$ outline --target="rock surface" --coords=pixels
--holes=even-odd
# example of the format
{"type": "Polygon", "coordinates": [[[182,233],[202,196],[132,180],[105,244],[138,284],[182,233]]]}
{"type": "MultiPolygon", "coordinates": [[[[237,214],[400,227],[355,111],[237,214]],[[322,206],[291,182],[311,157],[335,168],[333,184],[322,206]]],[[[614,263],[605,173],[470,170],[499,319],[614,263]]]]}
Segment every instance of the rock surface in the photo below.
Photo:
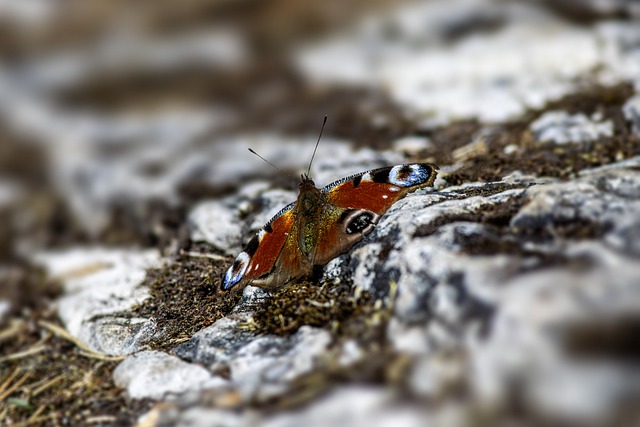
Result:
{"type": "Polygon", "coordinates": [[[202,389],[222,386],[227,382],[219,377],[215,378],[207,370],[197,365],[187,363],[175,357],[162,352],[152,351],[143,351],[135,354],[119,365],[114,372],[114,378],[117,385],[126,389],[132,398],[140,399],[147,398],[158,400],[182,394],[188,391],[197,391],[202,389]]]}
{"type": "Polygon", "coordinates": [[[613,124],[609,121],[602,122],[597,120],[592,120],[581,114],[571,116],[565,112],[560,111],[546,113],[531,124],[531,129],[537,139],[542,142],[553,142],[557,144],[578,143],[588,141],[596,141],[599,137],[613,136],[613,124]]]}
{"type": "MultiPolygon", "coordinates": [[[[640,423],[640,360],[637,341],[640,312],[640,12],[631,1],[504,2],[455,0],[380,6],[362,13],[339,31],[297,17],[293,7],[273,13],[269,31],[253,16],[244,27],[178,36],[185,21],[209,18],[214,12],[169,13],[141,25],[123,23],[115,38],[91,39],[73,54],[43,46],[46,54],[0,65],[0,131],[17,154],[0,164],[15,174],[19,157],[27,160],[30,179],[16,186],[0,185],[0,248],[0,280],[11,275],[12,289],[20,289],[19,269],[32,264],[46,268],[46,280],[63,285],[52,304],[71,341],[73,358],[124,356],[109,379],[143,426],[318,426],[635,425],[640,423]],[[330,117],[310,173],[319,187],[353,173],[384,165],[427,160],[441,167],[435,187],[414,192],[391,207],[369,236],[309,278],[272,293],[250,286],[237,296],[217,293],[221,275],[249,237],[297,195],[292,175],[307,172],[322,114],[330,117]],[[250,147],[283,170],[279,175],[246,152],[250,147]],[[317,29],[299,38],[292,24],[317,29]],[[149,31],[168,32],[163,40],[149,41],[149,31]],[[15,135],[31,140],[26,151],[15,135]]],[[[0,326],[18,312],[27,318],[37,305],[0,292],[0,326]]],[[[0,365],[25,360],[8,371],[23,371],[44,346],[37,343],[0,357],[0,365]]],[[[30,382],[23,395],[13,396],[8,411],[18,406],[55,407],[38,401],[30,382]]],[[[104,418],[83,419],[85,423],[132,424],[99,412],[104,418]]],[[[94,411],[111,412],[114,403],[101,403],[94,411]]],[[[17,339],[0,330],[0,344],[17,339]]],[[[38,312],[23,325],[41,325],[38,312]]],[[[242,15],[232,4],[223,15],[242,15]]],[[[39,20],[53,19],[43,8],[39,20]]]]}
{"type": "Polygon", "coordinates": [[[95,351],[115,356],[131,354],[144,348],[145,344],[152,339],[157,330],[154,320],[118,315],[149,298],[148,288],[139,286],[146,274],[147,269],[161,267],[162,261],[157,251],[151,250],[141,252],[126,250],[110,250],[98,248],[82,248],[64,252],[39,254],[35,260],[47,268],[50,275],[64,282],[66,295],[58,301],[58,313],[69,332],[95,351]]]}

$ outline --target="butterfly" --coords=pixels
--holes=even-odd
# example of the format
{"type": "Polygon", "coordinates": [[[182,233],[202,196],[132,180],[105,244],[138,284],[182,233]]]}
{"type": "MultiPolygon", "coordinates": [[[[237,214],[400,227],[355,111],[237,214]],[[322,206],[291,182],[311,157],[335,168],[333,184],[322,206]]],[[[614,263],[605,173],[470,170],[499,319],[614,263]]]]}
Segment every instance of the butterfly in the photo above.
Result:
{"type": "Polygon", "coordinates": [[[297,199],[278,212],[247,244],[226,272],[222,280],[221,289],[227,291],[233,288],[242,289],[248,284],[268,289],[275,289],[295,279],[311,275],[315,267],[324,265],[334,258],[346,252],[373,230],[383,214],[397,201],[416,189],[432,186],[437,174],[437,167],[428,163],[414,163],[380,168],[359,173],[343,178],[319,189],[307,174],[302,174],[297,199]]]}

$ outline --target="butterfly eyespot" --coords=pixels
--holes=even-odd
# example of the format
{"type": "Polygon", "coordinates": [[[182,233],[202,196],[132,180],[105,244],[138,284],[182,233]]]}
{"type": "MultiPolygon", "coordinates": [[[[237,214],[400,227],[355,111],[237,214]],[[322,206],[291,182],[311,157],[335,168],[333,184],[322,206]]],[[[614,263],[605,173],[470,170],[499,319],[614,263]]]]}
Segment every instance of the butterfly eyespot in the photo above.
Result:
{"type": "Polygon", "coordinates": [[[361,233],[372,225],[374,224],[374,214],[370,212],[363,212],[349,219],[346,225],[346,232],[349,234],[361,233]]]}
{"type": "Polygon", "coordinates": [[[418,164],[413,164],[409,165],[399,165],[392,167],[388,174],[388,182],[401,187],[408,187],[416,185],[426,181],[430,175],[428,170],[418,164]]]}
{"type": "Polygon", "coordinates": [[[247,269],[250,260],[250,256],[245,252],[241,252],[237,257],[233,264],[227,271],[223,279],[222,288],[223,290],[227,290],[231,288],[237,284],[241,279],[247,269]]]}

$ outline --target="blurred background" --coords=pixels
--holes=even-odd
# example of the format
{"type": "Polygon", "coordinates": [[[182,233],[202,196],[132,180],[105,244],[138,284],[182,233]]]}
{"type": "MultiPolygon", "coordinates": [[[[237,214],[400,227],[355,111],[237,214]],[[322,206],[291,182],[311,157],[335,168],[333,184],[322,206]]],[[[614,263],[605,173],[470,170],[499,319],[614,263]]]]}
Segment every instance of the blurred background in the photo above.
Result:
{"type": "Polygon", "coordinates": [[[567,93],[584,75],[607,82],[634,77],[638,64],[624,64],[615,40],[625,37],[621,27],[637,25],[640,7],[636,1],[606,0],[511,1],[507,0],[401,1],[396,0],[303,2],[283,0],[212,0],[139,2],[104,0],[0,0],[0,261],[7,267],[36,250],[86,242],[156,246],[174,237],[189,207],[198,200],[236,190],[246,178],[274,174],[246,152],[248,145],[287,168],[300,168],[306,159],[296,146],[310,147],[325,113],[330,117],[324,134],[355,146],[383,149],[402,138],[422,135],[430,129],[457,121],[502,121],[567,93]]]}
{"type": "MultiPolygon", "coordinates": [[[[370,13],[382,13],[399,5],[388,1],[365,2],[225,1],[161,2],[65,1],[31,0],[0,2],[0,169],[0,257],[4,264],[38,249],[84,242],[119,244],[155,245],[172,234],[182,221],[187,207],[196,200],[238,189],[244,177],[272,173],[245,151],[251,145],[265,156],[274,155],[268,147],[288,135],[292,141],[306,135],[317,135],[324,114],[331,115],[326,134],[343,136],[366,145],[371,136],[382,142],[405,131],[400,112],[378,89],[363,88],[362,84],[335,85],[315,84],[299,63],[307,45],[350,27],[370,13]],[[250,140],[268,135],[268,141],[250,140]]],[[[342,68],[339,57],[330,60],[334,67],[342,68]]],[[[291,156],[296,167],[301,156],[291,156]]],[[[291,164],[277,160],[285,168],[291,164]]]]}

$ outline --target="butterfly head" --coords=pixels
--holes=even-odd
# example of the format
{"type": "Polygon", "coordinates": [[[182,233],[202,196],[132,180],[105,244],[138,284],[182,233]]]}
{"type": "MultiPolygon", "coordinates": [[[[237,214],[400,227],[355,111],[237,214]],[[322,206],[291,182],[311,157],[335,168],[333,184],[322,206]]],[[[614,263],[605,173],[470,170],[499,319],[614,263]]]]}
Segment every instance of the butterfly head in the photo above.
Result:
{"type": "Polygon", "coordinates": [[[316,214],[321,206],[322,192],[316,187],[314,181],[307,175],[305,174],[301,176],[301,181],[299,185],[299,194],[297,200],[297,211],[307,215],[316,214]]]}
{"type": "Polygon", "coordinates": [[[300,175],[301,179],[299,186],[300,191],[304,188],[313,187],[315,188],[315,184],[313,180],[306,174],[302,174],[300,175]]]}

